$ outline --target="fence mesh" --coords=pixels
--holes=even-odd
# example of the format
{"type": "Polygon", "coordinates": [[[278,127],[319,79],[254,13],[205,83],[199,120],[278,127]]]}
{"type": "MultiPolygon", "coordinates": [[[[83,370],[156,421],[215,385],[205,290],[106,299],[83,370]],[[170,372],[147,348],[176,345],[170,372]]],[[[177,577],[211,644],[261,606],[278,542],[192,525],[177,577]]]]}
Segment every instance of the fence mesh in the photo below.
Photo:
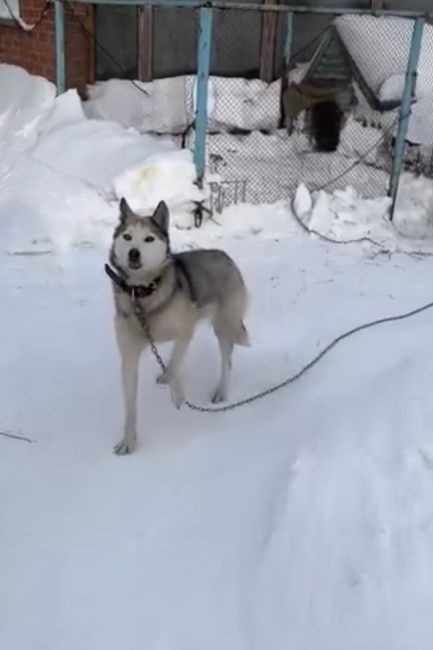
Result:
{"type": "MultiPolygon", "coordinates": [[[[276,13],[268,46],[273,54],[263,51],[263,33],[273,12],[227,9],[214,9],[210,74],[208,85],[208,110],[206,156],[206,171],[212,187],[213,207],[218,210],[233,202],[267,203],[291,196],[301,181],[311,189],[332,191],[352,186],[366,198],[387,193],[409,57],[414,19],[348,14],[335,19],[329,15],[276,13]]],[[[101,100],[101,84],[90,87],[86,110],[89,115],[117,120],[126,126],[175,138],[179,145],[194,148],[195,97],[199,22],[197,9],[153,7],[152,82],[111,80],[104,87],[101,100]]],[[[429,99],[433,94],[433,25],[425,24],[402,169],[433,177],[433,115],[429,99]]]]}
{"type": "MultiPolygon", "coordinates": [[[[132,128],[142,133],[149,133],[171,138],[181,146],[186,142],[193,147],[192,129],[194,122],[194,101],[193,96],[197,66],[198,14],[197,9],[183,8],[168,8],[154,7],[152,11],[152,38],[153,46],[150,50],[152,81],[143,81],[130,77],[125,67],[122,72],[122,47],[117,45],[118,39],[112,39],[112,31],[104,27],[108,22],[107,15],[112,21],[112,8],[101,5],[98,9],[101,17],[99,21],[100,31],[96,30],[97,38],[95,43],[97,71],[107,60],[111,60],[110,76],[100,75],[99,81],[88,87],[84,110],[89,117],[116,121],[126,128],[132,128]]],[[[136,16],[134,24],[136,30],[139,20],[136,16]]],[[[127,7],[128,10],[137,11],[136,7],[127,7]]],[[[127,17],[132,24],[131,11],[127,17]]],[[[135,57],[139,58],[139,52],[135,51],[135,57]]]]}
{"type": "MultiPolygon", "coordinates": [[[[270,83],[255,79],[229,79],[211,78],[210,85],[208,152],[210,172],[221,176],[221,182],[218,188],[217,209],[239,198],[248,202],[271,202],[292,194],[301,181],[314,190],[325,188],[330,191],[352,185],[364,196],[371,197],[386,193],[388,188],[392,154],[408,60],[413,22],[396,18],[378,19],[373,16],[348,16],[333,20],[316,21],[316,29],[308,29],[308,38],[299,44],[299,53],[289,52],[285,63],[283,47],[276,67],[282,74],[270,83]]],[[[227,20],[225,38],[235,49],[239,36],[234,21],[227,20]]],[[[405,155],[405,163],[410,166],[410,155],[405,155]]]]}

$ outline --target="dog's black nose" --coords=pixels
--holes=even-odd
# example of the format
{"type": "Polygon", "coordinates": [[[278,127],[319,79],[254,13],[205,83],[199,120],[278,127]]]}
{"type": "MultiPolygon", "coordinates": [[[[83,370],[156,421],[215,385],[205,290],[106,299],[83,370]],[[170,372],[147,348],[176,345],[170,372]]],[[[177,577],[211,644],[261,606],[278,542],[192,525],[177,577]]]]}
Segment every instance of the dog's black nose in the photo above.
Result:
{"type": "Polygon", "coordinates": [[[140,251],[136,248],[132,248],[129,252],[129,260],[133,262],[135,262],[139,261],[140,257],[140,251]]]}

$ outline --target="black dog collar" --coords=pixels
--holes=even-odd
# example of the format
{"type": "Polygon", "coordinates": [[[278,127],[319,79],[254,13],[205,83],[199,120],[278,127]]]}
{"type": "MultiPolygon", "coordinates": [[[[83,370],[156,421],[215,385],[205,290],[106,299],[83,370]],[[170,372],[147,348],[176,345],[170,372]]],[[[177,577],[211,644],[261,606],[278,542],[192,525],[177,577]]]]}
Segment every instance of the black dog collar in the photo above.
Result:
{"type": "Polygon", "coordinates": [[[109,278],[124,292],[130,296],[140,298],[148,297],[154,293],[161,283],[161,277],[159,276],[154,279],[149,285],[130,285],[107,264],[105,264],[104,269],[109,278]]]}

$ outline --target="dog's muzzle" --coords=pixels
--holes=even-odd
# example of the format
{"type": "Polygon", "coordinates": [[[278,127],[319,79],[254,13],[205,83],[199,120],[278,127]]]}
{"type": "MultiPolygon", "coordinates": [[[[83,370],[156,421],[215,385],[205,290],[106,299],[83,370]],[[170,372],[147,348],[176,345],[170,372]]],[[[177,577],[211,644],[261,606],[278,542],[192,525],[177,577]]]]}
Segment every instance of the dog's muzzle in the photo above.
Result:
{"type": "Polygon", "coordinates": [[[140,251],[136,248],[131,248],[128,254],[128,262],[131,267],[136,268],[140,266],[141,266],[141,258],[140,251]]]}

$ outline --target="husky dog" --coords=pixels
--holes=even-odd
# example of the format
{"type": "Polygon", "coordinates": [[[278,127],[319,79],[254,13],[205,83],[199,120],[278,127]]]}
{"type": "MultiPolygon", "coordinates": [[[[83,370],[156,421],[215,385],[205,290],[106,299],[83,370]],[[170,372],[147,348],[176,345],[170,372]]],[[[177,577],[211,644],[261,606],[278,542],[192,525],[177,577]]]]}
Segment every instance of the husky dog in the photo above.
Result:
{"type": "Polygon", "coordinates": [[[150,339],[157,343],[173,341],[174,345],[166,370],[158,379],[158,383],[168,383],[173,403],[179,408],[184,399],[181,375],[181,365],[198,321],[206,317],[211,322],[218,341],[221,355],[221,375],[211,401],[216,403],[226,400],[227,396],[232,353],[234,345],[249,346],[248,334],[243,322],[247,304],[247,292],[241,273],[231,258],[221,250],[196,250],[175,254],[171,252],[169,238],[169,212],[165,202],[160,202],[152,216],[143,217],[135,214],[123,198],[120,202],[120,220],[115,230],[106,273],[111,277],[114,292],[116,336],[120,353],[125,407],[124,438],[113,448],[118,455],[133,452],[137,440],[136,411],[139,360],[142,351],[150,343],[137,312],[137,304],[145,317],[150,339]]]}

